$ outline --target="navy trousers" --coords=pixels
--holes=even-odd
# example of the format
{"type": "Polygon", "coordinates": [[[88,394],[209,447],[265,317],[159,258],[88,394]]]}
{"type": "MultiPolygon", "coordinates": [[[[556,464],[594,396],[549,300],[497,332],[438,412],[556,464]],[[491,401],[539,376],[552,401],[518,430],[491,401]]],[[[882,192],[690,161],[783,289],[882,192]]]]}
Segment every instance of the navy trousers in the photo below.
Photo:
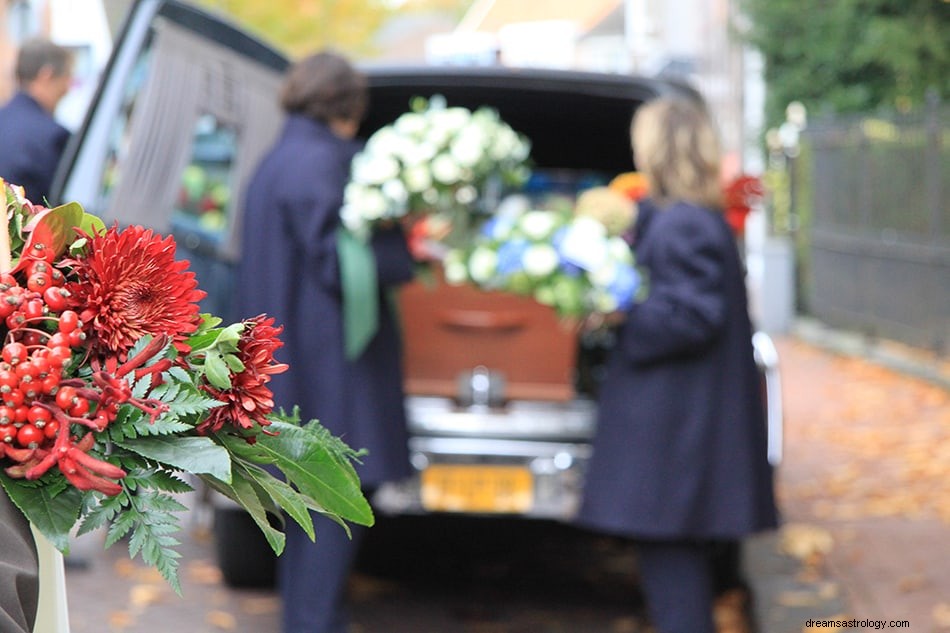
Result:
{"type": "Polygon", "coordinates": [[[351,568],[366,531],[365,527],[350,525],[352,539],[338,523],[312,512],[317,542],[313,542],[293,520],[286,521],[286,549],[278,559],[278,581],[283,607],[283,633],[345,633],[348,625],[346,601],[346,587],[351,568]]]}
{"type": "Polygon", "coordinates": [[[715,633],[713,618],[714,587],[715,577],[712,553],[709,543],[673,541],[637,541],[638,566],[642,588],[656,633],[715,633]]]}

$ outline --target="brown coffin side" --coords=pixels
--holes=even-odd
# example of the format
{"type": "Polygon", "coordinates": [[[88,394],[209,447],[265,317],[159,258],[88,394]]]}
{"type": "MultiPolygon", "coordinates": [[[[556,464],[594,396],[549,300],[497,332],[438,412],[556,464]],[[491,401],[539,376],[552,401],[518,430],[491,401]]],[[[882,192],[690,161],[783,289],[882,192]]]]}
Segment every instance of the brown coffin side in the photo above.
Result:
{"type": "Polygon", "coordinates": [[[560,319],[552,309],[526,297],[500,292],[484,291],[468,285],[448,285],[437,276],[430,280],[417,280],[403,288],[399,296],[401,318],[404,335],[404,356],[406,388],[408,394],[453,397],[457,395],[459,376],[480,366],[501,374],[505,382],[505,397],[509,399],[569,400],[574,397],[573,383],[576,359],[576,330],[572,325],[560,319]]]}

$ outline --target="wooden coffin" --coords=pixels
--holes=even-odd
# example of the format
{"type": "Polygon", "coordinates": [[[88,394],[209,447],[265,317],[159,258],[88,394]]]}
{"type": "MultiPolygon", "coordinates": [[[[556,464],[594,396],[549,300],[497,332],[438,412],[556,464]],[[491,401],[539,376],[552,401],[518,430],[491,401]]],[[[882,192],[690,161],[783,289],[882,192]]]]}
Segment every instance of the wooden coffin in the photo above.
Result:
{"type": "Polygon", "coordinates": [[[560,319],[552,309],[526,297],[500,292],[487,292],[468,285],[448,285],[436,274],[432,279],[418,280],[404,287],[400,294],[401,319],[404,335],[404,359],[407,394],[458,397],[460,379],[481,367],[503,378],[504,399],[529,399],[563,401],[573,398],[577,345],[576,328],[560,319]]]}

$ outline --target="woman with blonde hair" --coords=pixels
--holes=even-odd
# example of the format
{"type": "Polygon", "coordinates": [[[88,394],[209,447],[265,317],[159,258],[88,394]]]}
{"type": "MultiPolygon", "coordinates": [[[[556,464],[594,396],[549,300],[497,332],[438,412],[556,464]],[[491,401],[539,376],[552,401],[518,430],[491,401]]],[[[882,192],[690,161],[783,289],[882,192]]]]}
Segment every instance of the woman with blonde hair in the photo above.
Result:
{"type": "Polygon", "coordinates": [[[632,142],[636,167],[649,181],[650,198],[641,201],[632,248],[649,278],[649,295],[626,312],[601,390],[598,424],[579,522],[591,529],[636,540],[639,572],[650,616],[658,633],[713,633],[713,602],[722,570],[717,559],[747,535],[777,526],[772,470],[767,460],[765,415],[754,358],[743,268],[735,239],[723,215],[719,180],[720,150],[715,128],[703,104],[691,99],[661,98],[641,106],[632,123],[632,142]]]}

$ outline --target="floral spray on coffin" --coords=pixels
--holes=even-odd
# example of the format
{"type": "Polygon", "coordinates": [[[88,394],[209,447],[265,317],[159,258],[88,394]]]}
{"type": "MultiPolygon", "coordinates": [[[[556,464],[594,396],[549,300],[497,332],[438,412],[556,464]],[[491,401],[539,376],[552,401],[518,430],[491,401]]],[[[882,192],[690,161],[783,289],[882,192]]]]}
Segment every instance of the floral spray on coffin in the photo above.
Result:
{"type": "MultiPolygon", "coordinates": [[[[526,199],[519,204],[512,199],[481,227],[479,234],[466,247],[449,250],[443,262],[444,278],[449,288],[486,300],[496,297],[510,305],[533,305],[538,320],[530,326],[538,340],[535,348],[520,350],[503,347],[499,353],[517,370],[529,369],[530,375],[550,378],[557,390],[546,394],[527,394],[523,396],[559,400],[573,398],[579,323],[594,314],[601,322],[605,316],[625,310],[645,289],[628,244],[620,236],[632,223],[636,209],[630,202],[602,187],[582,193],[573,207],[568,203],[552,204],[547,208],[532,208],[526,199]]],[[[513,322],[501,312],[494,314],[499,327],[517,328],[527,324],[513,322]]]]}
{"type": "Polygon", "coordinates": [[[187,509],[175,496],[193,489],[185,475],[192,475],[245,508],[278,554],[284,549],[284,535],[278,526],[289,517],[315,538],[310,511],[325,513],[346,526],[345,520],[371,526],[373,516],[351,462],[359,455],[314,420],[302,424],[295,412],[275,411],[268,384],[271,376],[288,368],[274,360],[281,330],[264,314],[228,326],[212,315],[201,314],[197,302],[204,296],[186,262],[175,260],[175,242],[140,227],[108,228],[73,202],[50,210],[27,201],[19,188],[1,182],[6,220],[0,227],[0,316],[4,317],[0,373],[0,485],[40,533],[62,552],[68,552],[70,532],[77,526],[80,534],[102,527],[107,528],[106,547],[128,536],[129,552],[153,566],[180,592],[175,534],[180,528],[177,513],[187,509]],[[278,478],[263,467],[281,472],[278,478]]]}

